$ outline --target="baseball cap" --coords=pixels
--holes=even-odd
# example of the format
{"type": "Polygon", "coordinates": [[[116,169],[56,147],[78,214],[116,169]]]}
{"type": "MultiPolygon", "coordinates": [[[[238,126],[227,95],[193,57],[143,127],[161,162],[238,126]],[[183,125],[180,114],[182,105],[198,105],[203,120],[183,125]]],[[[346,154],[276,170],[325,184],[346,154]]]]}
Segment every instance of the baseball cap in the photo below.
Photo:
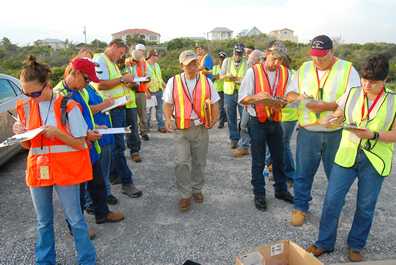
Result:
{"type": "Polygon", "coordinates": [[[224,51],[220,51],[218,54],[218,57],[222,58],[226,58],[227,56],[227,55],[224,51]]]}
{"type": "Polygon", "coordinates": [[[287,49],[283,42],[279,41],[273,41],[275,42],[271,43],[268,49],[271,53],[274,58],[283,58],[287,57],[288,50],[287,49]]]}
{"type": "Polygon", "coordinates": [[[81,72],[87,76],[89,80],[94,82],[96,83],[100,82],[96,74],[95,68],[96,64],[92,61],[90,59],[84,58],[77,58],[73,60],[72,59],[71,66],[72,68],[81,72]]]}
{"type": "Polygon", "coordinates": [[[310,54],[311,56],[322,57],[326,55],[333,47],[333,43],[332,41],[328,36],[324,35],[318,35],[320,36],[316,36],[311,42],[311,49],[310,54]]]}
{"type": "Polygon", "coordinates": [[[186,50],[181,53],[179,57],[179,62],[184,65],[187,65],[194,60],[197,60],[198,58],[196,54],[193,50],[186,50]]]}
{"type": "Polygon", "coordinates": [[[245,48],[243,44],[236,44],[234,47],[234,52],[240,54],[244,53],[244,48],[245,48]]]}
{"type": "Polygon", "coordinates": [[[146,49],[145,45],[141,44],[136,44],[135,46],[135,50],[140,50],[145,51],[146,49]]]}

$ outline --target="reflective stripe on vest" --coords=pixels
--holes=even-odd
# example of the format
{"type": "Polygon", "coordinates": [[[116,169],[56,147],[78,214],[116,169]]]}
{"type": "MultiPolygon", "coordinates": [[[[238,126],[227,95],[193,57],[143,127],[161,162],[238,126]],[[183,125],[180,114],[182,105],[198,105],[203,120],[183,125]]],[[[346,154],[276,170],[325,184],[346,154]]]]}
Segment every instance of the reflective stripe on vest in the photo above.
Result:
{"type": "MultiPolygon", "coordinates": [[[[33,155],[39,155],[53,153],[51,154],[58,153],[79,152],[81,150],[79,150],[67,145],[55,145],[51,146],[43,146],[43,148],[39,147],[36,147],[30,148],[30,153],[33,155]]],[[[88,148],[88,147],[86,143],[84,143],[84,148],[88,148]]]]}
{"type": "MultiPolygon", "coordinates": [[[[79,93],[82,97],[86,104],[89,111],[90,116],[93,126],[94,124],[94,130],[96,126],[94,117],[91,109],[89,103],[89,95],[86,89],[85,88],[83,89],[78,91],[79,93]]],[[[94,143],[94,146],[97,153],[100,154],[101,152],[101,148],[99,142],[99,140],[96,140],[92,143],[94,143]]]]}
{"type": "MultiPolygon", "coordinates": [[[[245,74],[247,69],[247,65],[246,60],[242,59],[238,68],[238,71],[235,67],[235,62],[232,56],[231,58],[227,58],[227,66],[226,71],[227,69],[226,76],[230,75],[240,77],[241,81],[245,74]]],[[[236,85],[235,82],[231,81],[224,81],[224,93],[232,96],[236,89],[237,90],[238,90],[240,85],[236,85]]]]}
{"type": "Polygon", "coordinates": [[[161,71],[160,67],[158,63],[152,64],[147,63],[147,65],[152,74],[151,77],[151,79],[149,87],[150,92],[154,92],[153,93],[160,91],[158,90],[162,90],[163,83],[161,71]]]}
{"type": "MultiPolygon", "coordinates": [[[[224,79],[221,79],[217,78],[214,82],[214,88],[215,88],[217,92],[223,92],[224,90],[224,79]]],[[[215,65],[214,67],[213,65],[212,73],[214,76],[217,75],[219,75],[221,70],[221,66],[219,65],[215,65]]]]}
{"type": "MultiPolygon", "coordinates": [[[[264,64],[257,64],[252,67],[254,75],[255,91],[255,95],[261,92],[265,92],[271,95],[273,94],[270,87],[271,85],[266,73],[264,64]]],[[[261,122],[266,122],[268,118],[275,121],[281,121],[281,111],[274,111],[270,108],[261,103],[256,103],[255,107],[257,119],[261,122]]],[[[276,88],[271,88],[276,89],[275,96],[284,96],[285,90],[288,82],[289,76],[289,72],[287,68],[281,65],[276,71],[278,71],[276,83],[276,88]]]]}
{"type": "MultiPolygon", "coordinates": [[[[337,59],[328,74],[327,80],[322,89],[323,96],[320,99],[320,90],[319,92],[316,70],[313,61],[306,62],[301,66],[298,72],[298,90],[300,94],[302,94],[313,97],[315,99],[322,100],[326,102],[334,102],[345,93],[348,84],[350,72],[352,68],[352,64],[350,62],[339,59],[337,59]]],[[[304,126],[315,123],[319,120],[316,114],[305,107],[305,103],[301,102],[298,107],[299,121],[300,126],[304,126]]],[[[321,119],[329,115],[331,112],[321,112],[319,118],[321,119]]]]}
{"type": "Polygon", "coordinates": [[[177,75],[174,77],[173,88],[173,98],[175,107],[175,111],[176,125],[178,129],[186,129],[190,127],[192,110],[194,110],[203,125],[205,122],[205,100],[210,99],[211,97],[210,88],[207,77],[202,74],[200,74],[193,92],[192,98],[191,98],[187,87],[183,83],[181,75],[177,75]]]}
{"type": "MultiPolygon", "coordinates": [[[[380,176],[387,176],[391,173],[394,143],[387,143],[380,141],[375,142],[375,141],[359,138],[351,132],[347,130],[343,130],[340,145],[335,158],[335,163],[343,167],[349,168],[354,166],[359,148],[363,150],[368,159],[380,176]],[[372,149],[366,149],[367,140],[369,141],[372,149]]],[[[396,112],[396,103],[395,94],[385,93],[382,97],[382,103],[375,107],[376,113],[366,123],[361,125],[361,127],[365,127],[372,131],[378,132],[391,131],[396,112]]],[[[359,124],[361,119],[361,108],[364,98],[364,94],[361,87],[357,87],[350,90],[345,107],[345,116],[347,124],[354,123],[359,124]]]]}

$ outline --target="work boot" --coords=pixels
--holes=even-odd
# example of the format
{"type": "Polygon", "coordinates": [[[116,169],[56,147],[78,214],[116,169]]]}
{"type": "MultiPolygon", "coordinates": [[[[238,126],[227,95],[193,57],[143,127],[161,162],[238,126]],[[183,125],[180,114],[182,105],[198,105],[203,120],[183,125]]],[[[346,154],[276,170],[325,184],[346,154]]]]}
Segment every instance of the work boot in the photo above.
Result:
{"type": "Polygon", "coordinates": [[[291,225],[296,226],[302,226],[304,223],[305,217],[305,213],[299,210],[295,209],[292,212],[292,216],[291,225]]]}
{"type": "Polygon", "coordinates": [[[286,201],[284,202],[293,203],[294,201],[294,197],[289,193],[291,192],[285,191],[281,192],[275,192],[275,198],[281,200],[286,201]]]}
{"type": "Polygon", "coordinates": [[[146,133],[145,135],[142,135],[142,139],[145,141],[149,141],[149,137],[146,133]]]}
{"type": "Polygon", "coordinates": [[[231,141],[230,148],[232,149],[236,149],[238,145],[238,141],[232,140],[231,141]]]}
{"type": "Polygon", "coordinates": [[[142,160],[139,154],[140,153],[133,153],[132,155],[131,153],[131,158],[134,162],[138,163],[142,162],[142,160]]]}
{"type": "Polygon", "coordinates": [[[315,246],[316,245],[312,245],[310,246],[305,250],[309,253],[311,253],[316,257],[318,257],[322,255],[323,254],[327,253],[331,253],[333,250],[324,250],[315,246]]]}
{"type": "Polygon", "coordinates": [[[167,130],[164,128],[160,128],[157,130],[161,133],[167,133],[167,130]]]}
{"type": "Polygon", "coordinates": [[[359,252],[361,251],[357,251],[350,249],[348,251],[348,259],[352,262],[362,262],[364,259],[361,253],[359,252]]]}
{"type": "Polygon", "coordinates": [[[220,129],[224,128],[224,123],[219,123],[218,128],[220,129]]]}
{"type": "Polygon", "coordinates": [[[92,240],[96,238],[96,233],[94,228],[90,226],[88,226],[88,231],[89,239],[92,240]]]}
{"type": "Polygon", "coordinates": [[[189,198],[184,198],[180,199],[179,204],[179,209],[181,212],[185,212],[189,210],[191,205],[191,197],[189,198]]]}
{"type": "Polygon", "coordinates": [[[262,211],[266,211],[267,209],[266,201],[265,196],[255,196],[254,201],[256,209],[262,211]]]}
{"type": "Polygon", "coordinates": [[[117,185],[121,184],[121,178],[117,176],[111,175],[110,177],[110,181],[112,185],[117,185]]]}
{"type": "Polygon", "coordinates": [[[242,157],[249,154],[249,152],[247,148],[236,148],[238,149],[234,149],[233,152],[233,156],[236,158],[242,157]]]}
{"type": "Polygon", "coordinates": [[[132,198],[138,198],[142,196],[142,191],[138,190],[133,184],[123,184],[121,188],[121,193],[122,193],[132,198]]]}
{"type": "Polygon", "coordinates": [[[198,193],[193,193],[192,196],[195,202],[198,203],[203,203],[204,199],[204,197],[202,193],[203,192],[196,192],[198,193]]]}
{"type": "Polygon", "coordinates": [[[115,222],[119,222],[123,220],[124,218],[124,216],[122,212],[115,212],[109,211],[105,217],[99,218],[96,219],[96,224],[110,223],[115,222]]]}
{"type": "Polygon", "coordinates": [[[109,205],[116,205],[118,203],[118,199],[114,196],[111,194],[108,196],[107,196],[106,200],[109,205]]]}

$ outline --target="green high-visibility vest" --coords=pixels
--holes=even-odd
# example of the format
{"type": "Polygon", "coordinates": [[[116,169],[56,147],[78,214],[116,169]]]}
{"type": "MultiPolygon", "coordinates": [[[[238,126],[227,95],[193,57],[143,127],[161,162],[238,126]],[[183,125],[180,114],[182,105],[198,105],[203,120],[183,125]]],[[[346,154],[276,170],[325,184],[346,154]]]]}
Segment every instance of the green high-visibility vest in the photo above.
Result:
{"type": "MultiPolygon", "coordinates": [[[[239,65],[238,70],[235,66],[235,61],[233,57],[231,57],[226,59],[227,66],[225,75],[230,75],[239,77],[242,80],[247,70],[247,63],[245,59],[242,59],[239,65]]],[[[232,81],[228,81],[224,80],[224,93],[228,95],[233,95],[235,91],[239,89],[240,85],[232,81]]]]}
{"type": "MultiPolygon", "coordinates": [[[[216,79],[214,82],[214,88],[215,88],[217,92],[223,92],[224,90],[224,79],[216,79]]],[[[213,65],[212,74],[215,75],[219,75],[221,70],[221,66],[219,65],[215,65],[214,67],[213,65]]]]}
{"type": "MultiPolygon", "coordinates": [[[[292,103],[287,105],[280,111],[282,112],[281,119],[282,122],[295,121],[299,120],[298,119],[298,117],[297,104],[294,104],[292,103]]],[[[289,70],[289,79],[291,80],[296,73],[296,71],[294,70],[289,70]]]]}
{"type": "MultiPolygon", "coordinates": [[[[380,176],[387,176],[391,173],[393,153],[394,144],[358,138],[357,136],[347,130],[344,129],[342,133],[342,138],[335,159],[335,163],[343,167],[349,168],[355,165],[357,153],[359,148],[363,150],[368,159],[380,176]],[[370,141],[371,149],[367,149],[367,142],[370,141]]],[[[374,132],[382,132],[391,130],[396,113],[396,95],[391,93],[385,92],[373,109],[373,117],[371,117],[366,121],[361,122],[362,116],[362,103],[366,104],[365,109],[367,113],[368,108],[367,100],[365,99],[363,90],[361,87],[357,87],[350,90],[344,109],[345,118],[345,122],[349,124],[353,123],[366,128],[374,132]]]]}
{"type": "MultiPolygon", "coordinates": [[[[334,102],[344,94],[347,88],[350,72],[352,68],[352,63],[338,58],[328,73],[324,86],[320,89],[318,86],[317,73],[313,61],[304,62],[298,71],[298,90],[299,94],[310,96],[315,99],[327,102],[334,102]]],[[[304,126],[318,122],[318,118],[321,119],[329,115],[331,112],[324,112],[320,113],[319,117],[313,112],[308,109],[303,101],[298,105],[298,120],[300,126],[304,126]]]]}
{"type": "Polygon", "coordinates": [[[151,92],[155,93],[163,89],[163,82],[162,75],[160,67],[158,63],[152,64],[147,63],[148,69],[149,69],[149,73],[151,73],[151,77],[150,75],[151,80],[149,86],[150,93],[151,92]]]}
{"type": "MultiPolygon", "coordinates": [[[[128,109],[130,109],[137,108],[136,99],[136,94],[135,90],[129,88],[128,90],[127,88],[127,94],[129,99],[128,103],[124,106],[128,109]]],[[[126,67],[124,70],[125,73],[128,73],[133,75],[134,77],[137,76],[136,72],[134,72],[134,68],[132,67],[126,67]]]]}

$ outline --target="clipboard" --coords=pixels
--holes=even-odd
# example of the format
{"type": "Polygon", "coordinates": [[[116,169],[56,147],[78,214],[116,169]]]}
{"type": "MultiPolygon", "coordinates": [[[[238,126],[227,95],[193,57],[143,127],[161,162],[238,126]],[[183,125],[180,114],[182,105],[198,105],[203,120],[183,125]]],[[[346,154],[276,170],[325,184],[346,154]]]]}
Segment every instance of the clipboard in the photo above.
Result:
{"type": "Polygon", "coordinates": [[[366,130],[366,128],[358,127],[357,125],[353,124],[344,124],[342,127],[342,128],[348,130],[348,129],[363,130],[361,131],[366,130]]]}
{"type": "Polygon", "coordinates": [[[206,99],[205,102],[205,122],[204,126],[207,128],[210,128],[210,126],[212,123],[212,116],[211,101],[210,99],[206,99]]]}
{"type": "Polygon", "coordinates": [[[26,141],[30,140],[34,138],[43,132],[45,128],[44,127],[40,127],[35,129],[27,131],[23,133],[14,135],[8,138],[0,144],[0,148],[9,146],[26,141]]]}

